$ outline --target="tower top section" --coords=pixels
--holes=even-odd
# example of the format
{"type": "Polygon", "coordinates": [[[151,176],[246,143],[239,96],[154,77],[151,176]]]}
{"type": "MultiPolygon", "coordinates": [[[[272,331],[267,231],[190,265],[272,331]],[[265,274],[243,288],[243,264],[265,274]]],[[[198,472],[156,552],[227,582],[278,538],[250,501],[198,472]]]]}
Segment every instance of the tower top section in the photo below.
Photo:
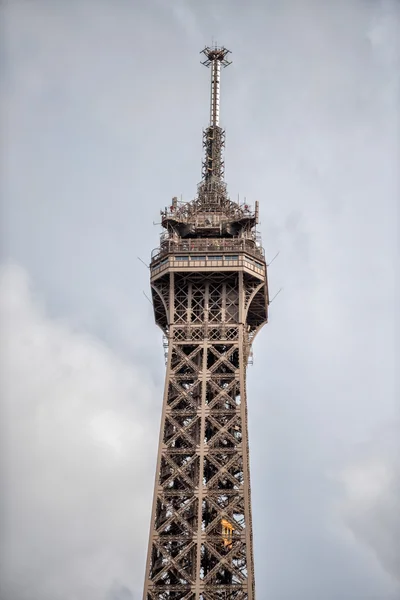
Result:
{"type": "Polygon", "coordinates": [[[216,46],[210,47],[205,47],[200,53],[205,55],[206,59],[201,63],[207,67],[208,67],[214,62],[212,61],[217,61],[225,67],[233,63],[227,59],[226,56],[232,52],[224,47],[220,47],[216,46]]]}
{"type": "Polygon", "coordinates": [[[240,236],[255,237],[255,227],[258,221],[258,202],[254,213],[247,204],[242,205],[229,199],[224,179],[225,167],[223,154],[225,146],[225,131],[220,125],[220,101],[221,69],[229,66],[232,62],[227,58],[231,51],[223,46],[215,46],[210,47],[206,46],[200,53],[204,59],[200,63],[210,68],[211,75],[210,98],[210,118],[208,127],[203,131],[203,142],[204,156],[202,164],[202,178],[197,190],[197,196],[190,202],[179,202],[174,198],[170,207],[161,212],[162,218],[162,225],[168,232],[168,236],[177,235],[181,237],[236,237],[240,236]]]}

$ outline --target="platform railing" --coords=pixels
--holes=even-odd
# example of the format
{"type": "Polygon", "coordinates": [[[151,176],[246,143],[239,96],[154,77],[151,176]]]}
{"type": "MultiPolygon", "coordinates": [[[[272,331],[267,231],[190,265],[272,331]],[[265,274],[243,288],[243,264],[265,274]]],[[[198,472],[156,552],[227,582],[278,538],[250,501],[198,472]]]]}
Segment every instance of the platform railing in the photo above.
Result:
{"type": "Polygon", "coordinates": [[[160,247],[153,250],[152,255],[152,261],[167,254],[173,253],[212,252],[238,252],[243,251],[256,257],[264,259],[264,249],[260,246],[256,245],[255,241],[248,239],[227,239],[223,238],[217,239],[195,239],[175,240],[170,238],[163,241],[160,247]]]}

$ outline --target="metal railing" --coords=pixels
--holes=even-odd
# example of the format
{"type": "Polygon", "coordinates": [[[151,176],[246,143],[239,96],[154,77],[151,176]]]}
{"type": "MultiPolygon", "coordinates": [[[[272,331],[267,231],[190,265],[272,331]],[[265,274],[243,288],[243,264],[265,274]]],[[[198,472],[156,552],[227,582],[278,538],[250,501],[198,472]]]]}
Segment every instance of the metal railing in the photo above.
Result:
{"type": "Polygon", "coordinates": [[[264,249],[256,244],[254,240],[246,239],[242,238],[238,239],[227,239],[223,238],[217,239],[193,239],[179,240],[169,239],[163,240],[160,247],[152,250],[152,261],[170,253],[187,253],[198,252],[205,253],[216,252],[245,252],[259,258],[264,259],[264,249]]]}

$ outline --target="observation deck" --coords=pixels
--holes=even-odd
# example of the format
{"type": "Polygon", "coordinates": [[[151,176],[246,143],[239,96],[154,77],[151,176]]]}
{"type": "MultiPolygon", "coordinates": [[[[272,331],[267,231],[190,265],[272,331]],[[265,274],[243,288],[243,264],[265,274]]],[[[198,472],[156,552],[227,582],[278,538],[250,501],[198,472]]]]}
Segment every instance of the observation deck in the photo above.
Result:
{"type": "Polygon", "coordinates": [[[252,275],[264,278],[266,271],[264,249],[256,244],[255,240],[247,239],[217,238],[213,239],[201,238],[190,238],[182,240],[166,239],[159,248],[153,250],[150,268],[152,282],[169,271],[178,272],[209,271],[236,271],[242,269],[252,275]]]}

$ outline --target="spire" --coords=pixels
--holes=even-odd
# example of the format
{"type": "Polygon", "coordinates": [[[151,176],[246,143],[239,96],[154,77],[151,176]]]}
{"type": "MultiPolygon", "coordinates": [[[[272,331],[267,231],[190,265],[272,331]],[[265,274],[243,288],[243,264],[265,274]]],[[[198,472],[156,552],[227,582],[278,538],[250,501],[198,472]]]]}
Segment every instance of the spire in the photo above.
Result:
{"type": "Polygon", "coordinates": [[[178,203],[175,197],[171,206],[162,211],[162,225],[167,229],[175,232],[184,237],[218,237],[222,235],[235,236],[245,229],[249,237],[253,236],[253,229],[256,225],[258,212],[253,213],[246,204],[242,206],[238,203],[230,200],[227,193],[227,188],[224,178],[224,167],[223,152],[225,145],[225,131],[219,126],[220,106],[220,82],[221,66],[226,67],[232,63],[226,57],[231,52],[224,47],[204,47],[201,53],[206,57],[202,64],[211,68],[210,119],[209,125],[203,132],[203,145],[205,152],[202,167],[202,178],[197,188],[197,196],[189,202],[178,203]]]}
{"type": "Polygon", "coordinates": [[[225,143],[225,132],[219,125],[220,95],[220,78],[221,66],[226,67],[232,63],[226,57],[231,52],[224,47],[205,47],[200,53],[205,55],[205,60],[201,63],[207,67],[211,67],[211,83],[210,106],[210,123],[207,129],[203,133],[203,146],[205,150],[205,156],[202,169],[202,180],[206,183],[212,183],[222,182],[224,178],[224,171],[223,150],[225,143]]]}

